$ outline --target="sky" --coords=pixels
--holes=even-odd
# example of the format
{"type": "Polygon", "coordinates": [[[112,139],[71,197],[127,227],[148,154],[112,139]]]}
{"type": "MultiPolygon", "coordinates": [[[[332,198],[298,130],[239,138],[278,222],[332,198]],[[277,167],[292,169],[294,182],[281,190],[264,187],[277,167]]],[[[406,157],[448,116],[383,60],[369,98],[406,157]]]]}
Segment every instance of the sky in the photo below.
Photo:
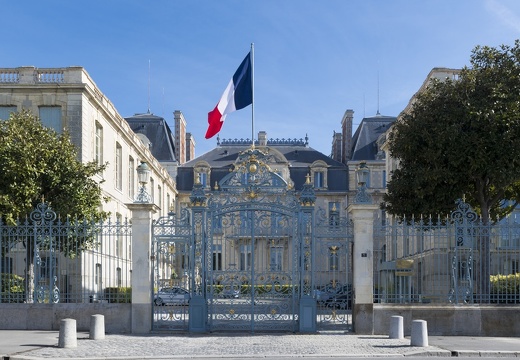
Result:
{"type": "Polygon", "coordinates": [[[340,132],[342,117],[347,109],[354,109],[354,127],[365,117],[375,116],[378,111],[383,115],[398,116],[434,67],[459,68],[469,64],[471,52],[477,45],[488,46],[512,45],[520,36],[520,0],[141,0],[72,1],[68,0],[2,0],[2,45],[0,49],[0,68],[31,66],[42,68],[82,66],[123,117],[149,112],[165,118],[173,131],[173,111],[180,110],[186,118],[188,130],[196,141],[196,157],[216,147],[216,137],[206,140],[207,113],[213,109],[238,66],[254,44],[254,105],[229,114],[219,135],[221,139],[249,139],[260,131],[266,131],[268,139],[302,139],[308,136],[311,147],[329,155],[334,131],[340,132]]]}

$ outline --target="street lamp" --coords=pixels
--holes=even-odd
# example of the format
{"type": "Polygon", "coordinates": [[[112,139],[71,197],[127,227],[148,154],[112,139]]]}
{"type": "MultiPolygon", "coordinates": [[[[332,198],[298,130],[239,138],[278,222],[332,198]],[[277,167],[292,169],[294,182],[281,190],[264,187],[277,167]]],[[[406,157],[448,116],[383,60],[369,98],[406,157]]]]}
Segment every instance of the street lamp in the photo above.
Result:
{"type": "Polygon", "coordinates": [[[149,167],[146,162],[142,161],[140,165],[136,169],[137,171],[138,179],[140,186],[139,190],[134,202],[137,203],[152,203],[152,198],[148,193],[146,189],[146,185],[149,181],[151,171],[149,167]]]}
{"type": "Polygon", "coordinates": [[[367,192],[367,187],[366,185],[368,182],[370,171],[365,162],[361,162],[356,170],[356,174],[358,185],[355,199],[355,203],[363,203],[367,204],[373,202],[370,196],[367,192]]]}

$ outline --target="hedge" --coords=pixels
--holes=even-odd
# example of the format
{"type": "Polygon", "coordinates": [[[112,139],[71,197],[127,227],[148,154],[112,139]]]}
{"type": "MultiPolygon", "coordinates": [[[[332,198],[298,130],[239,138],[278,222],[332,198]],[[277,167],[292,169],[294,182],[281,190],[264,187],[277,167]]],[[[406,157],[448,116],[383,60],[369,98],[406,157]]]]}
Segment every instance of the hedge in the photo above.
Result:
{"type": "Polygon", "coordinates": [[[0,273],[0,303],[21,303],[25,301],[25,279],[19,275],[7,273],[0,273]]]}
{"type": "Polygon", "coordinates": [[[131,287],[107,287],[104,291],[104,298],[109,301],[107,302],[114,303],[130,303],[131,301],[132,294],[131,287]]]}

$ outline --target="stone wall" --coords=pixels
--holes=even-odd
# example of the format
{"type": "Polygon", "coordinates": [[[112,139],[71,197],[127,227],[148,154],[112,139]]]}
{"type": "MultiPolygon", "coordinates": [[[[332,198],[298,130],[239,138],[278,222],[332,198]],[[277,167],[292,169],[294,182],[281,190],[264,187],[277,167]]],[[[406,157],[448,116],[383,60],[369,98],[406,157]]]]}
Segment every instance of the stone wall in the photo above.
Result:
{"type": "Polygon", "coordinates": [[[91,315],[100,314],[105,316],[105,332],[110,333],[119,334],[131,332],[131,304],[112,304],[106,303],[84,304],[76,304],[71,303],[67,304],[0,304],[0,330],[59,330],[61,319],[69,318],[76,319],[77,331],[89,331],[91,315]]]}
{"type": "Polygon", "coordinates": [[[403,317],[404,332],[406,337],[410,335],[412,320],[427,320],[428,335],[447,336],[494,336],[499,337],[520,336],[520,311],[518,306],[493,305],[405,305],[383,304],[374,304],[373,333],[379,335],[388,335],[391,316],[398,315],[403,317]]]}

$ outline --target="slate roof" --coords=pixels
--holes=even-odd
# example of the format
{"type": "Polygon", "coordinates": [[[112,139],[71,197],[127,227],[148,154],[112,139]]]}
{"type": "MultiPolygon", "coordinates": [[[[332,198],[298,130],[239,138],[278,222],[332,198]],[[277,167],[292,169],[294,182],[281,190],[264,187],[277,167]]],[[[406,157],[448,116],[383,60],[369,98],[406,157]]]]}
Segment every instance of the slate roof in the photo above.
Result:
{"type": "Polygon", "coordinates": [[[363,119],[357,129],[352,140],[352,153],[351,160],[376,160],[376,155],[378,151],[376,142],[380,135],[386,132],[390,127],[392,123],[396,121],[397,117],[378,115],[363,119]]]}
{"type": "MultiPolygon", "coordinates": [[[[268,140],[267,147],[276,151],[268,152],[274,156],[277,163],[289,163],[290,175],[296,190],[301,190],[306,179],[306,175],[310,172],[309,166],[317,160],[323,160],[328,166],[328,191],[347,191],[348,187],[348,167],[340,162],[336,161],[320,152],[312,148],[305,145],[282,145],[270,144],[268,140]]],[[[177,189],[180,191],[191,191],[193,184],[193,167],[200,161],[206,161],[211,168],[211,172],[210,185],[220,180],[229,173],[229,170],[241,151],[248,149],[252,145],[244,143],[231,145],[221,144],[208,152],[194,159],[179,166],[177,178],[177,189]]]]}
{"type": "Polygon", "coordinates": [[[154,157],[159,161],[176,161],[175,153],[174,138],[172,133],[165,119],[150,113],[145,113],[143,114],[137,114],[131,117],[126,117],[125,119],[136,134],[143,134],[151,142],[150,149],[154,157]]]}

